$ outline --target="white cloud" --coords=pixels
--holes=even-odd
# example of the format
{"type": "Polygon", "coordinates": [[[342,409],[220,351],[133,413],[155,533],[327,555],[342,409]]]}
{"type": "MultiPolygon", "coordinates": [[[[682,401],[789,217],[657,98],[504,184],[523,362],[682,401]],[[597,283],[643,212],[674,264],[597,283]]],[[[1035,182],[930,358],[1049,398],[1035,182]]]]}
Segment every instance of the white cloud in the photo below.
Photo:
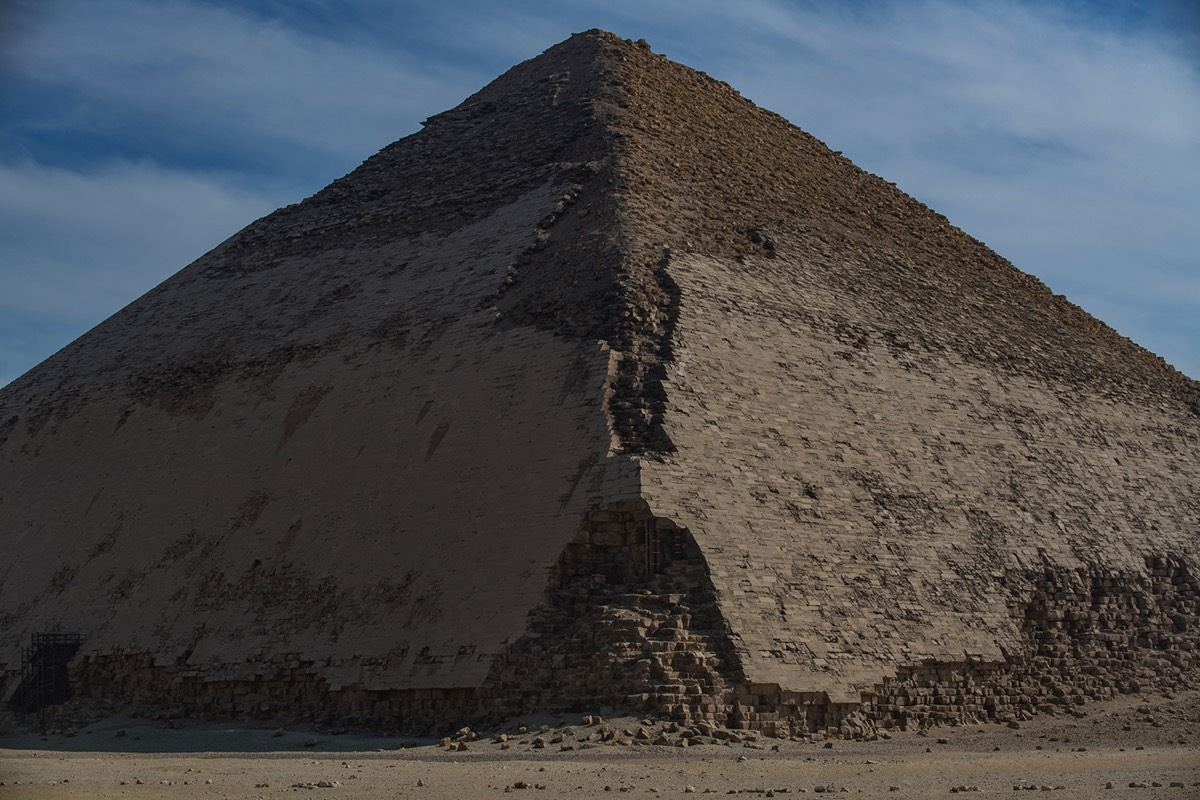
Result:
{"type": "Polygon", "coordinates": [[[362,159],[402,135],[417,129],[417,122],[453,94],[474,91],[477,78],[464,71],[414,60],[399,48],[388,51],[358,41],[323,38],[230,9],[179,0],[109,0],[103,3],[74,1],[52,4],[33,34],[23,39],[15,58],[24,79],[52,90],[68,90],[77,98],[73,107],[46,125],[125,131],[134,126],[158,129],[156,134],[197,142],[207,137],[262,158],[282,146],[318,153],[322,158],[362,159]]]}

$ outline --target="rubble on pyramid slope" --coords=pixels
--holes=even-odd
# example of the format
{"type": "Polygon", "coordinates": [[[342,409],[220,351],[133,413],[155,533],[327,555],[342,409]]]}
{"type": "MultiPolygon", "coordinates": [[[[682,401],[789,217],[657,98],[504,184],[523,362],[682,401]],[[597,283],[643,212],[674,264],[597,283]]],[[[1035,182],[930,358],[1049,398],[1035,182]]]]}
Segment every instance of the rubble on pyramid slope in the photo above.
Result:
{"type": "MultiPolygon", "coordinates": [[[[613,708],[778,732],[841,732],[1061,710],[1146,684],[1185,685],[1197,679],[1198,386],[1017,270],[936,214],[721,83],[612,35],[592,30],[524,63],[310,199],[260,220],[0,394],[5,529],[13,531],[14,568],[0,593],[6,660],[28,630],[87,628],[75,669],[79,690],[219,716],[306,714],[407,729],[538,711],[613,708]]],[[[11,659],[4,694],[16,692],[11,659]]]]}

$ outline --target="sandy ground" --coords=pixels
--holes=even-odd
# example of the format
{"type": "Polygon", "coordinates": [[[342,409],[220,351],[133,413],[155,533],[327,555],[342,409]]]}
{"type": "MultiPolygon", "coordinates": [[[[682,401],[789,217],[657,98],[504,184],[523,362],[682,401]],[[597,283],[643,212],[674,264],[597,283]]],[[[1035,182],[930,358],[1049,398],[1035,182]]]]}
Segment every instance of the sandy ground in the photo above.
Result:
{"type": "MultiPolygon", "coordinates": [[[[797,742],[760,738],[753,742],[688,747],[602,744],[585,738],[601,729],[577,719],[526,721],[531,732],[519,735],[515,724],[502,729],[510,736],[505,749],[492,733],[454,752],[429,739],[420,742],[360,734],[249,727],[182,721],[178,729],[144,719],[112,718],[76,732],[74,736],[22,734],[0,735],[0,798],[206,798],[236,800],[283,797],[370,798],[476,798],[512,794],[546,798],[609,798],[628,795],[742,794],[754,797],[832,793],[868,797],[909,798],[963,794],[968,797],[1012,797],[1014,790],[1049,791],[1052,798],[1200,798],[1200,692],[1168,696],[1135,696],[1087,707],[1086,717],[1039,717],[1015,729],[994,725],[949,727],[866,742],[833,741],[797,742]],[[544,749],[531,748],[538,734],[547,741],[544,749]]],[[[605,725],[635,733],[642,723],[635,719],[605,720],[605,725]]]]}

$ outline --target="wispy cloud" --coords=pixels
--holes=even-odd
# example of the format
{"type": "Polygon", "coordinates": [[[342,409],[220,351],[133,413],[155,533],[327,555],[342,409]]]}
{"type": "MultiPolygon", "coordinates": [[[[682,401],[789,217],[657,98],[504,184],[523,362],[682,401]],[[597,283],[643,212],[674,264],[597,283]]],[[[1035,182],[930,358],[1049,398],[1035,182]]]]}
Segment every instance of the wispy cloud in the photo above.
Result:
{"type": "Polygon", "coordinates": [[[194,162],[217,163],[238,158],[293,169],[302,158],[351,166],[401,135],[418,129],[418,121],[454,94],[472,91],[480,77],[437,62],[419,62],[402,48],[387,50],[366,46],[352,38],[322,38],[269,19],[231,9],[180,0],[110,0],[106,2],[55,2],[13,56],[23,78],[55,102],[31,122],[43,131],[58,129],[77,137],[88,134],[123,137],[135,147],[194,162]]]}
{"type": "Polygon", "coordinates": [[[599,26],[649,41],[656,49],[728,82],[950,217],[952,221],[1191,375],[1200,377],[1200,187],[1200,63],[1189,48],[1200,40],[1189,5],[1120,0],[1099,4],[1013,0],[874,0],[860,3],[694,0],[635,0],[436,4],[377,0],[301,3],[180,0],[49,0],[21,18],[24,32],[1,66],[9,75],[0,166],[0,383],[31,364],[30,326],[78,333],[273,206],[296,200],[345,172],[385,144],[417,128],[418,120],[455,104],[512,63],[531,57],[571,32],[599,26]]]}

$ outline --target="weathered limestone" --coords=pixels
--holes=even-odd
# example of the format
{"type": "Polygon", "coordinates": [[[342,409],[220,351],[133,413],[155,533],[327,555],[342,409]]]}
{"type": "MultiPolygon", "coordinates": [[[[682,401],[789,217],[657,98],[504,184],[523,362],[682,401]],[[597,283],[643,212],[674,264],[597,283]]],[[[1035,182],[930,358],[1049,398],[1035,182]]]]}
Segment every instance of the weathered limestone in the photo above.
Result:
{"type": "Polygon", "coordinates": [[[0,392],[0,535],[9,561],[0,584],[0,700],[19,695],[20,649],[33,632],[82,633],[85,643],[69,666],[76,696],[216,717],[262,716],[410,730],[444,730],[539,711],[633,711],[709,730],[752,728],[776,735],[868,735],[877,729],[1068,713],[1116,693],[1199,680],[1200,388],[888,184],[718,82],[608,34],[589,31],[521,65],[310,199],[260,220],[0,392]]]}

